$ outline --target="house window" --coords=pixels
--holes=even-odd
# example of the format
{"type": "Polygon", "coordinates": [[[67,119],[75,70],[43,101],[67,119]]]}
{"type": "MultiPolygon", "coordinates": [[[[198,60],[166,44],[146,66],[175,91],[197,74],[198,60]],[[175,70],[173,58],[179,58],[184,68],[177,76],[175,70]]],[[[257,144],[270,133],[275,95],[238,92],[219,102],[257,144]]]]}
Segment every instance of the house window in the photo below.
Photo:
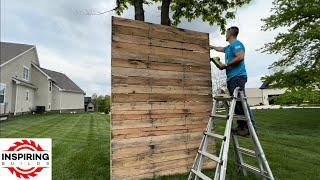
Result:
{"type": "Polygon", "coordinates": [[[25,67],[24,66],[23,73],[23,79],[29,81],[29,68],[25,67]]]}
{"type": "Polygon", "coordinates": [[[51,103],[49,103],[48,106],[48,110],[51,110],[51,103]]]}
{"type": "Polygon", "coordinates": [[[49,92],[53,91],[52,90],[52,82],[50,80],[49,85],[49,92]]]}
{"type": "Polygon", "coordinates": [[[0,104],[4,103],[5,102],[5,98],[6,86],[5,84],[0,83],[0,104]]]}
{"type": "Polygon", "coordinates": [[[26,99],[25,97],[26,101],[29,101],[29,91],[26,91],[26,99]]]}

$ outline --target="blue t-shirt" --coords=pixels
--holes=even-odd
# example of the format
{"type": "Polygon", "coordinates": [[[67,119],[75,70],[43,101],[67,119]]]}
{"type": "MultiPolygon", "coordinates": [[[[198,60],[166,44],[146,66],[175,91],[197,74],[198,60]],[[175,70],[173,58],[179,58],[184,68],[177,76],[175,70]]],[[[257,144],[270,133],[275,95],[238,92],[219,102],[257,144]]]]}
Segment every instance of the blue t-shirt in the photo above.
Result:
{"type": "MultiPolygon", "coordinates": [[[[240,41],[236,40],[229,45],[225,47],[224,46],[225,59],[225,63],[227,64],[229,63],[235,58],[236,54],[241,52],[245,53],[245,48],[243,44],[240,41]]],[[[247,76],[244,60],[242,61],[236,65],[227,68],[226,70],[227,80],[229,80],[233,77],[244,75],[247,76]]]]}

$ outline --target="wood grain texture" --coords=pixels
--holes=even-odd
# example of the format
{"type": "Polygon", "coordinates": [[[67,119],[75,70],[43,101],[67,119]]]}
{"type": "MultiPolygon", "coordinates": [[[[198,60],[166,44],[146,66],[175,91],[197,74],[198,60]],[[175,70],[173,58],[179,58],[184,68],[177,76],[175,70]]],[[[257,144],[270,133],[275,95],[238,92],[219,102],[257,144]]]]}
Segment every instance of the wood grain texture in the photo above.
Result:
{"type": "MultiPolygon", "coordinates": [[[[112,179],[136,179],[153,178],[164,175],[188,173],[194,159],[212,108],[212,98],[211,69],[209,57],[209,34],[182,29],[120,18],[112,18],[112,68],[111,72],[112,78],[112,108],[111,112],[112,124],[112,138],[111,142],[112,160],[112,179]]],[[[211,153],[215,153],[215,143],[213,139],[209,143],[211,153]]],[[[216,164],[205,161],[205,168],[212,168],[216,164]]]]}

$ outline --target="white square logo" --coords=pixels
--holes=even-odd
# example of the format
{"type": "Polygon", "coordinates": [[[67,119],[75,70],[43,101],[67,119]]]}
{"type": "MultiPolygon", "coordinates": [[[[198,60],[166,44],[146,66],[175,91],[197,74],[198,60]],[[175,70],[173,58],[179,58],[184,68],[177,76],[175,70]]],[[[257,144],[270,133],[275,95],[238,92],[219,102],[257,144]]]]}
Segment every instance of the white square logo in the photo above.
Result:
{"type": "Polygon", "coordinates": [[[13,180],[27,179],[34,180],[51,180],[52,168],[52,143],[50,138],[0,138],[0,179],[13,180]]]}

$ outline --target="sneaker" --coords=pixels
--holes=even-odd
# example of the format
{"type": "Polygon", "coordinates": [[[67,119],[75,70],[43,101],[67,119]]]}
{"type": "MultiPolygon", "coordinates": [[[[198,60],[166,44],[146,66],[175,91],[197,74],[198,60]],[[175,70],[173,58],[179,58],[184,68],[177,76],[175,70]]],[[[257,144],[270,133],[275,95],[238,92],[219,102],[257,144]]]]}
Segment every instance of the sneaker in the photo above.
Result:
{"type": "Polygon", "coordinates": [[[242,129],[238,128],[236,132],[237,135],[244,137],[249,137],[250,134],[248,128],[240,128],[242,129]]]}

